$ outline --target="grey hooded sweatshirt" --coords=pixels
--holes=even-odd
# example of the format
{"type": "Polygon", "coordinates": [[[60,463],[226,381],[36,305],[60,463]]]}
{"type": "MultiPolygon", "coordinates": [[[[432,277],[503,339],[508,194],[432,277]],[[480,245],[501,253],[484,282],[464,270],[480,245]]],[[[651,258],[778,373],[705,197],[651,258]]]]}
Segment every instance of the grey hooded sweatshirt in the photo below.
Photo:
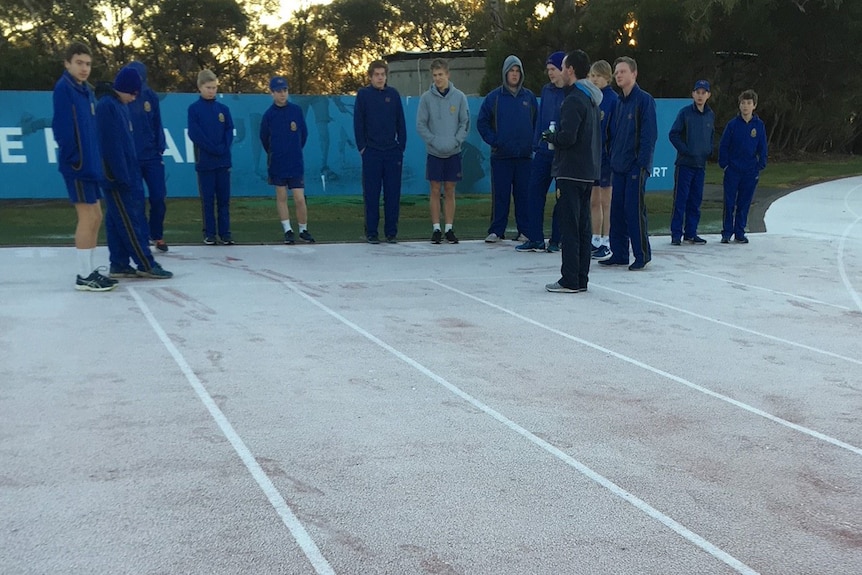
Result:
{"type": "Polygon", "coordinates": [[[466,96],[450,82],[447,93],[443,96],[432,83],[429,90],[421,96],[416,119],[417,132],[425,143],[427,153],[435,157],[446,158],[459,154],[463,143],[466,139],[469,129],[469,111],[466,96]]]}

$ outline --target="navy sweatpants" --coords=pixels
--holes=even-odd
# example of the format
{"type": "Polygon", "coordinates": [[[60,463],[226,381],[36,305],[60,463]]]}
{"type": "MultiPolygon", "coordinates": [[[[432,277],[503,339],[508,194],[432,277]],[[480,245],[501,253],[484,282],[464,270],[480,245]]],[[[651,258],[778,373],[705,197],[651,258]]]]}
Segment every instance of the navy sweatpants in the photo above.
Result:
{"type": "Polygon", "coordinates": [[[491,165],[491,183],[492,209],[488,234],[493,233],[500,237],[504,237],[508,221],[510,202],[514,198],[515,221],[519,233],[526,235],[528,203],[528,194],[531,172],[531,158],[504,158],[500,159],[492,157],[490,161],[491,165]]]}
{"type": "Polygon", "coordinates": [[[204,236],[214,238],[217,234],[223,240],[231,238],[229,204],[230,206],[230,171],[227,167],[222,169],[197,172],[198,188],[202,206],[202,215],[204,236]],[[215,213],[217,203],[217,218],[215,213]]]}
{"type": "Polygon", "coordinates": [[[611,250],[613,255],[609,261],[616,263],[629,263],[629,246],[637,264],[645,264],[651,260],[651,250],[648,234],[646,205],[644,199],[645,187],[648,176],[647,170],[636,169],[626,173],[613,172],[613,188],[611,200],[609,237],[611,250]]]}
{"type": "Polygon", "coordinates": [[[384,233],[387,238],[397,236],[400,210],[401,183],[403,160],[403,153],[397,147],[390,150],[378,150],[367,147],[362,154],[362,181],[365,210],[365,230],[366,236],[377,236],[380,216],[379,211],[381,188],[383,193],[384,213],[384,233]]]}
{"type": "Polygon", "coordinates": [[[122,192],[116,189],[104,189],[103,194],[105,199],[106,211],[105,224],[110,263],[112,268],[121,269],[129,267],[130,258],[142,271],[149,271],[156,264],[149,247],[149,230],[144,211],[144,203],[145,199],[143,189],[141,188],[130,192],[126,191],[122,192]]]}
{"type": "Polygon", "coordinates": [[[143,179],[146,184],[149,201],[149,239],[158,240],[163,239],[163,229],[166,210],[165,200],[167,191],[165,177],[165,169],[163,161],[159,158],[140,162],[140,167],[143,179]]]}
{"type": "MultiPolygon", "coordinates": [[[[548,192],[552,182],[551,169],[553,161],[553,153],[537,152],[531,161],[529,185],[528,189],[527,228],[523,231],[530,241],[544,242],[544,214],[548,192]]],[[[550,241],[555,244],[560,242],[560,234],[556,203],[555,204],[550,241]]]]}
{"type": "Polygon", "coordinates": [[[670,228],[672,239],[692,238],[697,235],[697,230],[701,214],[701,207],[703,196],[705,169],[686,166],[676,166],[674,178],[674,200],[673,211],[670,228]]]}
{"type": "Polygon", "coordinates": [[[750,208],[759,178],[759,172],[741,172],[729,167],[725,170],[723,179],[724,191],[723,222],[722,237],[728,239],[733,235],[738,239],[744,236],[747,221],[750,208]]]}

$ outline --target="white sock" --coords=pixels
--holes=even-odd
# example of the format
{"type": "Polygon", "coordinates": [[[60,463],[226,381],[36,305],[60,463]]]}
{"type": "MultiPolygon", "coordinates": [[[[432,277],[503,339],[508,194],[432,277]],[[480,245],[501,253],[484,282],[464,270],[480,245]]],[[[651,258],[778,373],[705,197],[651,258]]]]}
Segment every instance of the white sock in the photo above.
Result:
{"type": "Polygon", "coordinates": [[[76,254],[78,275],[82,278],[86,278],[91,274],[94,269],[93,262],[93,249],[76,249],[76,254]]]}
{"type": "Polygon", "coordinates": [[[592,243],[595,247],[596,246],[600,245],[601,236],[597,234],[593,234],[592,237],[592,243]]]}
{"type": "Polygon", "coordinates": [[[300,223],[299,226],[299,232],[301,233],[307,230],[307,224],[304,224],[300,223]]]}
{"type": "Polygon", "coordinates": [[[607,247],[609,247],[609,236],[605,235],[603,236],[601,236],[601,245],[603,245],[607,247]]]}
{"type": "Polygon", "coordinates": [[[290,221],[289,219],[285,220],[281,220],[281,223],[283,227],[284,232],[290,231],[291,230],[291,226],[290,221]]]}
{"type": "Polygon", "coordinates": [[[453,225],[451,224],[446,224],[445,227],[445,231],[448,232],[452,230],[453,229],[453,225]]]}
{"type": "Polygon", "coordinates": [[[433,230],[436,231],[441,231],[441,228],[439,223],[435,223],[434,225],[433,223],[433,230]]]}

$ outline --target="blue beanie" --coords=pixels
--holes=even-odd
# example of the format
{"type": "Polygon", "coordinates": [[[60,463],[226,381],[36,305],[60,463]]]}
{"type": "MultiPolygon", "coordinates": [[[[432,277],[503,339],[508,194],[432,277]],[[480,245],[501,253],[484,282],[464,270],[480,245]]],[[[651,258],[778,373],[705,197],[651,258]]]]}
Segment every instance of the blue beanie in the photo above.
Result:
{"type": "Polygon", "coordinates": [[[562,71],[563,65],[563,61],[566,55],[565,52],[558,51],[551,54],[546,61],[546,65],[550,64],[554,65],[557,69],[562,71]]]}
{"type": "Polygon", "coordinates": [[[125,66],[119,71],[114,80],[113,87],[115,91],[136,95],[141,91],[142,85],[142,80],[140,74],[133,68],[129,66],[125,66]]]}

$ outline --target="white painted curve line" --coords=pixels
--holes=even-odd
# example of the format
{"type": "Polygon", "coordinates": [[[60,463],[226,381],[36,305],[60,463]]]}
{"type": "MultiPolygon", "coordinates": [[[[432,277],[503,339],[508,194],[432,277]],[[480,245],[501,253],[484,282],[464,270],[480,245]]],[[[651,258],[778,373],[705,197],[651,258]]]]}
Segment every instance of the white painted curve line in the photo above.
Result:
{"type": "Polygon", "coordinates": [[[290,282],[282,281],[285,286],[332,317],[372,342],[492,418],[574,469],[647,515],[663,524],[688,541],[740,573],[748,575],[758,575],[756,571],[647,503],[536,435],[524,428],[403,353],[399,351],[356,324],[307,294],[290,282]]]}
{"type": "Polygon", "coordinates": [[[848,311],[852,311],[853,308],[839,304],[835,304],[812,298],[778,290],[753,285],[729,279],[689,270],[682,270],[686,273],[702,277],[713,280],[744,287],[748,289],[758,290],[799,300],[819,305],[826,306],[848,311]]]}
{"type": "Polygon", "coordinates": [[[287,503],[223,413],[209,394],[183,356],[173,343],[134,288],[129,288],[128,291],[132,296],[145,317],[219,427],[223,434],[229,441],[285,525],[312,565],[318,575],[336,575],[334,571],[304,527],[292,511],[287,503]]]}
{"type": "MultiPolygon", "coordinates": [[[[549,326],[488,301],[439,282],[435,280],[426,280],[434,284],[512,316],[525,322],[565,338],[643,369],[740,408],[751,413],[812,437],[849,451],[858,455],[862,455],[862,449],[822,433],[786,420],[730,397],[701,386],[683,378],[591,342],[549,326]]],[[[626,295],[622,292],[616,292],[626,295]]]]}
{"type": "Polygon", "coordinates": [[[846,227],[840,238],[837,257],[838,270],[846,289],[850,295],[859,310],[862,311],[862,298],[853,286],[846,272],[844,261],[844,254],[846,241],[852,229],[862,220],[862,216],[858,216],[850,206],[849,201],[849,197],[856,191],[862,188],[862,183],[849,190],[844,198],[844,204],[849,213],[857,218],[846,227]]]}

